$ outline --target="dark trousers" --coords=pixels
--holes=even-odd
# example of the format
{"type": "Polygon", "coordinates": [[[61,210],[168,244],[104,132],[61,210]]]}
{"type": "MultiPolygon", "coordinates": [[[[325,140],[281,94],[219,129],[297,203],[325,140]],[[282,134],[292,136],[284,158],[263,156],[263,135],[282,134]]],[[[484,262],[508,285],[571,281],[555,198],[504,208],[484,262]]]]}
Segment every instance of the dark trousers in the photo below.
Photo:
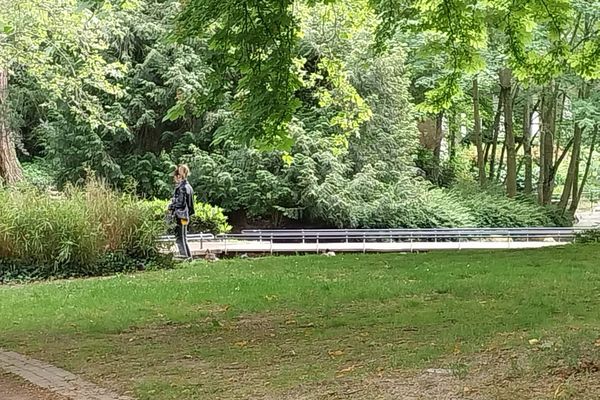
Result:
{"type": "Polygon", "coordinates": [[[188,226],[181,223],[183,222],[178,217],[177,221],[177,225],[175,231],[176,242],[180,255],[186,258],[191,258],[192,256],[189,246],[187,238],[187,234],[188,226]]]}

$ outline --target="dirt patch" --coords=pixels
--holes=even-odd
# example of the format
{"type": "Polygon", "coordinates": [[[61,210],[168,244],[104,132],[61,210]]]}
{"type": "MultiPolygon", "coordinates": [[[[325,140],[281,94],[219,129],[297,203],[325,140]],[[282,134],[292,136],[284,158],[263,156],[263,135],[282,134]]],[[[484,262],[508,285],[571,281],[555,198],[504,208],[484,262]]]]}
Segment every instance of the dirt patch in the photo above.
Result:
{"type": "Polygon", "coordinates": [[[260,398],[264,400],[331,400],[335,399],[358,400],[511,400],[596,400],[600,398],[600,372],[593,368],[579,371],[568,376],[562,376],[549,369],[537,371],[527,364],[527,356],[506,352],[496,352],[476,355],[469,359],[466,364],[457,364],[449,368],[434,368],[411,372],[402,371],[384,372],[364,377],[348,377],[315,384],[299,386],[292,391],[276,395],[272,394],[260,398]]]}
{"type": "Polygon", "coordinates": [[[65,398],[57,395],[48,391],[42,390],[26,382],[19,378],[12,375],[0,372],[0,399],[5,400],[68,400],[65,398]]]}

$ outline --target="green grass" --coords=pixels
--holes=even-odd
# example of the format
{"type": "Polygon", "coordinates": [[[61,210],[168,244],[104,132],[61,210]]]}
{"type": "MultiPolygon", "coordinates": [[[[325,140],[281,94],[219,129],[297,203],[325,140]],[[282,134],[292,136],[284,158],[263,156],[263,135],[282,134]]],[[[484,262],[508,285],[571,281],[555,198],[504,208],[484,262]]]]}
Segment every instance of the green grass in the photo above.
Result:
{"type": "Polygon", "coordinates": [[[420,255],[345,255],[332,258],[313,256],[223,261],[212,264],[197,263],[175,270],[105,278],[0,287],[0,346],[48,360],[104,384],[132,392],[141,399],[270,398],[285,398],[285,394],[300,388],[323,387],[336,388],[341,379],[346,385],[383,374],[412,373],[424,368],[451,368],[456,379],[466,379],[475,373],[478,357],[507,351],[526,358],[524,366],[509,362],[505,373],[519,380],[531,373],[543,375],[560,367],[575,370],[583,358],[596,360],[598,347],[593,346],[600,330],[600,280],[599,247],[577,246],[536,251],[435,253],[420,255]],[[531,346],[528,340],[536,337],[541,345],[531,346]]]}

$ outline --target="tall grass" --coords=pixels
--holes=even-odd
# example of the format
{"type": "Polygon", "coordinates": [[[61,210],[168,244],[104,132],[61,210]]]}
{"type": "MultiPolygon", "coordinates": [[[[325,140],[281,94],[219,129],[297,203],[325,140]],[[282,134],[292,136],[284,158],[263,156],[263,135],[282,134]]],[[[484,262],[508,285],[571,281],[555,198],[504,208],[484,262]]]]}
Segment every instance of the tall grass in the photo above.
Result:
{"type": "Polygon", "coordinates": [[[152,216],[152,210],[145,204],[128,195],[118,194],[97,181],[92,181],[82,188],[69,187],[64,193],[53,194],[30,187],[0,190],[0,276],[9,274],[18,275],[35,271],[35,275],[43,277],[53,276],[94,275],[121,269],[123,264],[136,260],[156,258],[159,252],[155,240],[163,228],[152,216]]]}

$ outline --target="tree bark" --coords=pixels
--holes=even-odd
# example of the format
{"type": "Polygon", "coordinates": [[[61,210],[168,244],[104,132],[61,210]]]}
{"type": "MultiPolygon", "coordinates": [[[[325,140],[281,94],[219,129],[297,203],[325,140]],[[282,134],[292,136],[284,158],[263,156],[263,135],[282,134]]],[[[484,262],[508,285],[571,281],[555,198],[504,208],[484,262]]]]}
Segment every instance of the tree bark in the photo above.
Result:
{"type": "Polygon", "coordinates": [[[482,135],[480,111],[479,98],[478,78],[476,76],[473,80],[473,99],[474,121],[474,139],[476,147],[477,153],[477,159],[479,183],[482,187],[485,185],[486,178],[485,173],[485,165],[482,135]]]}
{"type": "Polygon", "coordinates": [[[433,151],[434,163],[434,167],[432,177],[434,182],[438,182],[440,173],[441,155],[441,147],[444,137],[443,124],[444,114],[445,113],[441,112],[436,115],[436,141],[435,146],[433,151]]]}
{"type": "Polygon", "coordinates": [[[579,206],[580,201],[583,194],[583,191],[587,182],[588,177],[591,166],[596,143],[598,134],[598,126],[594,127],[594,131],[590,148],[583,177],[578,191],[573,193],[573,197],[569,211],[573,214],[575,214],[579,206]]]}
{"type": "Polygon", "coordinates": [[[525,174],[524,191],[527,196],[531,195],[533,190],[532,171],[532,148],[531,127],[531,97],[527,95],[524,112],[523,123],[523,144],[524,154],[525,174]]]}
{"type": "Polygon", "coordinates": [[[496,113],[494,118],[494,122],[492,128],[492,141],[490,159],[489,157],[490,163],[489,179],[492,180],[494,179],[495,164],[496,160],[496,155],[499,133],[500,124],[502,112],[502,108],[503,102],[502,100],[503,96],[502,89],[498,100],[498,104],[496,113]]]}
{"type": "Polygon", "coordinates": [[[0,179],[4,184],[11,185],[23,180],[23,174],[21,166],[17,156],[13,134],[10,129],[10,125],[8,119],[9,112],[8,97],[8,72],[5,70],[0,70],[0,179]]]}
{"type": "Polygon", "coordinates": [[[504,141],[503,144],[501,151],[499,162],[496,175],[496,181],[500,181],[501,175],[502,170],[504,166],[504,161],[506,150],[506,141],[504,141]]]}
{"type": "Polygon", "coordinates": [[[460,128],[458,125],[456,112],[453,108],[449,114],[448,128],[449,132],[448,144],[449,148],[449,158],[451,162],[455,160],[457,152],[457,140],[459,133],[460,128]]]}
{"type": "Polygon", "coordinates": [[[553,158],[554,154],[554,140],[556,116],[556,94],[558,90],[557,85],[551,84],[544,95],[544,98],[542,102],[541,123],[540,167],[540,176],[539,199],[540,204],[545,205],[550,204],[554,187],[553,167],[554,162],[553,158]]]}
{"type": "Polygon", "coordinates": [[[500,73],[500,83],[503,90],[505,136],[507,163],[506,188],[508,197],[513,198],[517,196],[517,167],[515,143],[515,139],[513,127],[513,107],[512,84],[512,71],[508,68],[504,68],[500,73]]]}
{"type": "Polygon", "coordinates": [[[582,130],[579,124],[575,123],[573,141],[573,149],[571,154],[571,158],[563,191],[559,204],[559,208],[564,212],[566,211],[572,191],[574,187],[574,181],[578,181],[578,167],[580,160],[580,153],[582,137],[582,130]]]}

